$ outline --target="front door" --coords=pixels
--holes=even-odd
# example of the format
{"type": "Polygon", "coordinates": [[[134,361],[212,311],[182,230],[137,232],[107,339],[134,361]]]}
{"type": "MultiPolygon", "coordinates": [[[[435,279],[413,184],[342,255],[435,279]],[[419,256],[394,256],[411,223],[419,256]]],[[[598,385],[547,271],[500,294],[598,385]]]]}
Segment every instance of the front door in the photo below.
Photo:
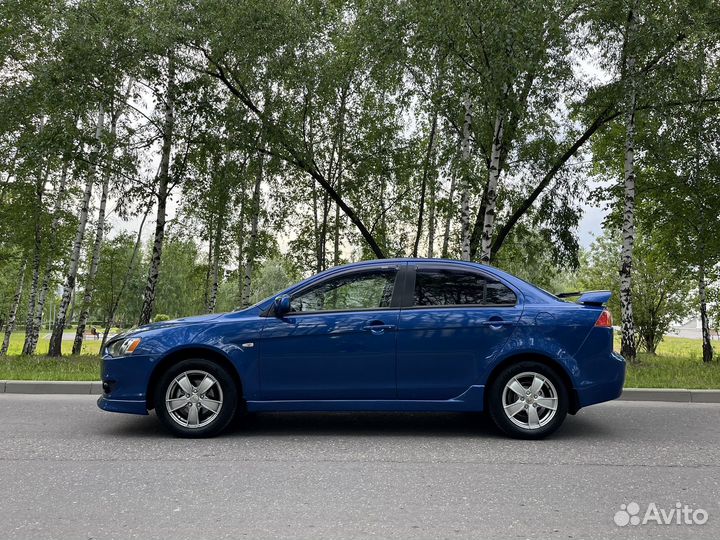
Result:
{"type": "Polygon", "coordinates": [[[398,335],[398,397],[402,399],[425,400],[444,400],[456,397],[478,382],[489,363],[508,340],[522,313],[522,309],[514,291],[496,279],[475,270],[427,263],[417,266],[411,304],[401,312],[398,335]]]}
{"type": "Polygon", "coordinates": [[[339,400],[394,399],[396,395],[396,340],[399,310],[393,297],[398,269],[393,267],[350,271],[335,275],[295,293],[291,298],[291,311],[282,318],[269,317],[263,329],[260,345],[260,376],[262,400],[339,400]]]}

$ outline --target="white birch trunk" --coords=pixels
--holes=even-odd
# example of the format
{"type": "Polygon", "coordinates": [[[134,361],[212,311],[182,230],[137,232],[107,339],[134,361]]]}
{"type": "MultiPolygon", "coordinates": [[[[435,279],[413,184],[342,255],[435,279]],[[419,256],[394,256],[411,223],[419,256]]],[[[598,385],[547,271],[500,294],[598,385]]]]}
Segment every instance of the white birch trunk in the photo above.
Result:
{"type": "MultiPolygon", "coordinates": [[[[632,269],[635,234],[634,214],[635,208],[635,175],[634,162],[636,95],[635,64],[635,55],[631,52],[627,54],[626,75],[626,116],[625,120],[626,130],[624,169],[624,201],[622,235],[623,240],[621,254],[620,284],[621,320],[621,354],[629,361],[633,363],[636,359],[636,341],[632,301],[632,269]]],[[[629,14],[626,47],[633,46],[637,0],[635,0],[629,14]]]]}
{"type": "Polygon", "coordinates": [[[22,293],[25,279],[25,272],[27,265],[27,259],[24,257],[19,270],[17,284],[10,310],[6,324],[4,336],[2,344],[0,348],[0,356],[6,355],[9,347],[10,338],[15,326],[17,311],[22,297],[22,293]]]}
{"type": "Polygon", "coordinates": [[[243,184],[242,193],[242,197],[240,207],[240,212],[238,220],[238,249],[237,253],[238,269],[238,286],[237,301],[239,306],[242,306],[242,297],[244,286],[244,264],[245,226],[245,212],[246,200],[245,187],[243,184]]]}
{"type": "Polygon", "coordinates": [[[53,217],[49,242],[48,254],[45,273],[42,284],[39,291],[37,305],[30,330],[26,330],[26,338],[23,349],[23,354],[31,355],[35,353],[39,338],[39,334],[42,323],[44,308],[49,290],[50,280],[54,271],[53,262],[55,257],[56,243],[56,235],[53,233],[59,228],[61,211],[65,196],[67,182],[68,160],[64,160],[53,210],[53,217]]]}
{"type": "MultiPolygon", "coordinates": [[[[95,237],[87,279],[85,285],[84,294],[82,303],[72,350],[72,355],[77,355],[81,353],[85,330],[93,297],[94,286],[101,255],[101,249],[103,241],[107,200],[111,173],[109,167],[104,174],[97,220],[95,237]]],[[[113,125],[111,138],[114,138],[115,125],[113,125]]]]}
{"type": "Polygon", "coordinates": [[[88,216],[90,200],[96,172],[96,162],[100,153],[100,149],[105,113],[102,104],[99,110],[96,128],[96,148],[91,159],[91,163],[85,188],[73,248],[63,289],[60,305],[58,309],[51,336],[48,355],[57,357],[62,355],[62,337],[66,322],[68,310],[75,286],[81,251],[88,216]]]}
{"type": "MultiPolygon", "coordinates": [[[[453,212],[449,210],[445,219],[443,239],[441,254],[441,258],[448,258],[449,254],[449,241],[453,212]]],[[[451,173],[450,186],[448,196],[448,207],[452,210],[455,193],[456,179],[455,173],[451,173]]]]}
{"type": "Polygon", "coordinates": [[[461,203],[461,260],[470,260],[470,208],[469,204],[470,190],[470,134],[472,119],[472,103],[469,95],[467,92],[464,96],[464,104],[465,112],[461,144],[462,154],[462,180],[461,203]]]}
{"type": "Polygon", "coordinates": [[[495,123],[492,143],[488,176],[487,193],[481,241],[481,262],[484,264],[490,264],[491,258],[491,251],[496,208],[498,183],[500,172],[500,162],[503,140],[505,119],[503,112],[498,112],[495,123]]]}
{"type": "Polygon", "coordinates": [[[258,152],[258,165],[252,199],[250,236],[245,267],[242,297],[242,307],[250,306],[252,278],[257,249],[257,242],[260,207],[260,202],[261,186],[263,178],[264,158],[262,154],[258,152]]]}
{"type": "Polygon", "coordinates": [[[435,231],[436,225],[436,194],[437,184],[434,170],[429,183],[430,194],[429,192],[428,211],[428,237],[427,258],[434,258],[435,231]]]}
{"type": "Polygon", "coordinates": [[[706,363],[712,362],[713,356],[713,349],[710,334],[709,321],[707,309],[706,281],[705,268],[704,263],[699,265],[698,285],[700,314],[702,334],[702,340],[703,362],[706,363]]]}
{"type": "Polygon", "coordinates": [[[41,264],[42,236],[42,232],[41,219],[44,195],[45,183],[47,173],[39,170],[36,185],[36,212],[34,228],[33,258],[32,275],[25,332],[25,339],[22,351],[22,355],[28,355],[33,353],[31,347],[37,300],[39,295],[38,292],[41,264]]]}
{"type": "Polygon", "coordinates": [[[170,167],[175,120],[174,111],[175,85],[175,63],[174,54],[171,50],[168,55],[168,74],[163,127],[163,141],[161,153],[161,159],[158,177],[157,205],[156,221],[151,262],[143,298],[143,304],[139,320],[139,326],[149,323],[154,313],[156,296],[156,288],[159,277],[159,273],[164,242],[166,219],[166,210],[170,177],[170,167]]]}
{"type": "Polygon", "coordinates": [[[208,313],[214,313],[216,306],[218,289],[219,284],[220,247],[222,240],[222,235],[223,221],[222,216],[219,216],[215,231],[212,267],[212,282],[207,307],[208,313]]]}

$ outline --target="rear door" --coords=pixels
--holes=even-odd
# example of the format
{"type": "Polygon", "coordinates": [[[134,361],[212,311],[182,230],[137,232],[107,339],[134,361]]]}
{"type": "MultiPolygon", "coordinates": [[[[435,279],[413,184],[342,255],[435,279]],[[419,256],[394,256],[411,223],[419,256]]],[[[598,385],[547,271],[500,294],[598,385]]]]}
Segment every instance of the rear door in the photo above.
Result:
{"type": "Polygon", "coordinates": [[[519,293],[510,286],[487,274],[469,267],[437,263],[408,265],[410,285],[406,300],[409,305],[401,310],[397,343],[398,385],[398,399],[440,400],[453,398],[463,393],[472,385],[477,384],[488,363],[495,357],[511,335],[522,314],[522,308],[519,293]]]}

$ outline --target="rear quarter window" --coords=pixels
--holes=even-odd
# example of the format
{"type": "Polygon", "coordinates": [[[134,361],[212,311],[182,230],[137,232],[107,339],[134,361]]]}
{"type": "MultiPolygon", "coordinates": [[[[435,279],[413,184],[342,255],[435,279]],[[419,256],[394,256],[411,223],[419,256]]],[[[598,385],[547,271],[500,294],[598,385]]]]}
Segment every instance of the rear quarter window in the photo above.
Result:
{"type": "Polygon", "coordinates": [[[514,292],[508,287],[496,279],[479,273],[450,269],[417,269],[414,292],[414,305],[419,307],[432,306],[447,306],[470,305],[484,306],[515,305],[517,300],[514,292]]]}

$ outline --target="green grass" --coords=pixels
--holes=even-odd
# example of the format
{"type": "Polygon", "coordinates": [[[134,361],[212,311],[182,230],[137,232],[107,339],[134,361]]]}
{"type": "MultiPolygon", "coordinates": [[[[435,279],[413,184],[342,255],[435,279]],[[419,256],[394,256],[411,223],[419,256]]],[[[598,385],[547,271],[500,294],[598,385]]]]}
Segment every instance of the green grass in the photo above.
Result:
{"type": "Polygon", "coordinates": [[[60,358],[51,358],[43,356],[8,356],[0,357],[0,380],[41,380],[74,381],[96,381],[100,379],[100,358],[96,356],[84,355],[86,356],[68,356],[60,358]]]}
{"type": "MultiPolygon", "coordinates": [[[[21,354],[25,336],[24,332],[12,332],[8,352],[8,356],[16,356],[21,354]]],[[[80,355],[99,355],[101,339],[94,340],[94,338],[85,336],[80,355]]],[[[49,343],[48,337],[50,333],[44,329],[40,333],[40,337],[36,350],[38,354],[47,354],[49,343]]],[[[62,350],[63,354],[69,355],[72,350],[73,342],[64,340],[62,343],[62,350]]],[[[74,333],[74,328],[66,329],[66,333],[74,333]]],[[[113,333],[118,331],[115,328],[113,333]]]]}
{"type": "MultiPolygon", "coordinates": [[[[628,365],[625,387],[656,388],[680,388],[695,389],[720,388],[720,363],[716,360],[709,364],[702,363],[702,344],[701,340],[671,337],[666,337],[658,347],[656,356],[646,353],[638,353],[639,363],[635,365],[628,365]]],[[[720,355],[720,343],[713,342],[716,358],[720,355]]],[[[619,342],[616,341],[616,349],[619,349],[619,342]]]]}
{"type": "MultiPolygon", "coordinates": [[[[666,337],[658,348],[657,357],[643,352],[639,354],[639,365],[628,365],[626,387],[662,388],[686,388],[691,389],[720,388],[720,364],[717,360],[708,365],[702,362],[701,341],[683,338],[666,337]]],[[[0,380],[99,380],[100,362],[98,357],[99,341],[86,341],[83,348],[83,355],[67,356],[57,359],[40,356],[30,357],[18,355],[22,346],[23,335],[17,332],[11,339],[10,356],[0,357],[0,380]]],[[[41,340],[38,351],[44,353],[47,349],[47,340],[41,340]]],[[[63,351],[69,355],[72,343],[68,341],[63,343],[63,351]]],[[[716,347],[716,354],[720,357],[720,343],[716,347]]],[[[616,339],[616,350],[620,342],[616,339]]]]}
{"type": "MultiPolygon", "coordinates": [[[[70,355],[73,341],[62,341],[63,357],[58,359],[45,356],[20,356],[24,340],[24,332],[14,332],[11,336],[8,355],[0,357],[0,380],[56,380],[97,381],[100,377],[100,367],[99,350],[101,341],[86,337],[83,343],[81,355],[70,355]]],[[[36,352],[42,355],[47,354],[49,343],[47,337],[49,333],[42,329],[36,352]]],[[[65,331],[71,333],[75,329],[69,329],[65,331]]]]}

